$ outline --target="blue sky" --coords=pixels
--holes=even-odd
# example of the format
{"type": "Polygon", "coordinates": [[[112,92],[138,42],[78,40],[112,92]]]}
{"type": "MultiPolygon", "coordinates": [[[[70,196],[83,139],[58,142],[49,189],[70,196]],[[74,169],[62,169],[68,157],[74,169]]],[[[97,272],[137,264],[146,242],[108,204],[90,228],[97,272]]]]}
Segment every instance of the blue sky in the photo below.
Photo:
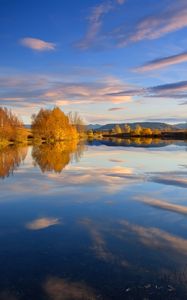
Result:
{"type": "Polygon", "coordinates": [[[30,1],[20,0],[0,0],[0,105],[9,107],[21,117],[25,123],[29,123],[31,115],[36,112],[42,107],[60,106],[65,112],[78,111],[88,123],[101,123],[139,121],[163,121],[171,123],[187,121],[187,80],[186,76],[187,60],[187,0],[181,0],[86,0],[77,0],[73,2],[62,0],[34,0],[30,1]]]}

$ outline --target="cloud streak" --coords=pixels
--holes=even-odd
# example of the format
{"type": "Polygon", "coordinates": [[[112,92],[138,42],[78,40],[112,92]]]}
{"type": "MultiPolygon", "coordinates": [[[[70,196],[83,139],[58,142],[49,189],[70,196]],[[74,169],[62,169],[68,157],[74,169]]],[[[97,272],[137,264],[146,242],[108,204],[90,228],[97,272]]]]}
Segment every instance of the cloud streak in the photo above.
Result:
{"type": "Polygon", "coordinates": [[[124,4],[126,0],[116,0],[118,4],[122,5],[123,4],[124,4]]]}
{"type": "Polygon", "coordinates": [[[167,232],[157,228],[153,227],[145,227],[129,223],[129,222],[125,220],[121,220],[119,224],[123,225],[126,230],[134,233],[137,237],[139,242],[146,246],[154,249],[158,249],[158,247],[163,250],[170,255],[170,259],[172,256],[175,261],[179,259],[183,260],[187,255],[187,240],[183,238],[173,235],[167,232]],[[176,256],[178,252],[179,256],[176,256]]]}
{"type": "Polygon", "coordinates": [[[56,277],[52,277],[48,278],[44,285],[44,289],[49,299],[54,300],[61,300],[59,299],[68,300],[73,299],[77,300],[86,299],[95,300],[98,298],[94,290],[85,284],[81,282],[70,282],[65,279],[56,277]]]}
{"type": "Polygon", "coordinates": [[[161,176],[163,175],[156,177],[158,176],[152,177],[150,181],[161,184],[169,185],[183,188],[187,188],[187,179],[184,177],[174,176],[170,176],[169,174],[167,175],[161,176]]]}
{"type": "Polygon", "coordinates": [[[60,223],[59,219],[55,218],[40,218],[38,219],[37,219],[31,222],[26,224],[26,228],[30,230],[39,230],[43,229],[56,225],[60,224],[60,223]]]}
{"type": "Polygon", "coordinates": [[[54,43],[44,41],[44,40],[33,38],[28,37],[21,39],[20,42],[21,45],[36,51],[40,52],[44,51],[48,51],[55,50],[56,46],[54,43]]]}
{"type": "Polygon", "coordinates": [[[94,42],[102,26],[103,21],[103,17],[113,8],[110,2],[107,2],[93,7],[90,15],[88,18],[89,24],[87,32],[84,38],[77,43],[76,46],[81,49],[84,50],[89,48],[94,42]]]}
{"type": "Polygon", "coordinates": [[[112,96],[133,96],[152,97],[165,98],[182,99],[187,97],[187,81],[180,81],[178,82],[170,83],[156,86],[144,88],[139,87],[139,88],[132,89],[128,89],[118,93],[113,93],[109,95],[112,96]]]}
{"type": "Polygon", "coordinates": [[[167,202],[163,200],[157,199],[146,197],[136,197],[135,200],[142,202],[145,204],[149,205],[153,207],[165,210],[171,211],[176,213],[185,214],[186,216],[187,212],[187,208],[186,206],[178,205],[167,202]]]}
{"type": "MultiPolygon", "coordinates": [[[[21,74],[23,75],[5,76],[0,76],[0,105],[7,106],[25,118],[27,118],[41,108],[47,105],[67,106],[76,106],[98,104],[108,105],[109,107],[105,108],[105,113],[97,114],[95,117],[93,113],[86,112],[85,117],[91,122],[94,120],[98,120],[104,122],[116,121],[117,117],[115,112],[125,112],[126,108],[123,108],[122,105],[132,102],[135,97],[142,98],[149,98],[150,102],[157,98],[177,99],[179,104],[185,101],[187,96],[187,81],[174,82],[167,84],[149,87],[145,87],[137,86],[127,83],[116,77],[111,76],[99,78],[99,76],[89,81],[81,81],[81,78],[78,80],[71,77],[67,79],[58,75],[30,74],[21,74]]],[[[148,119],[147,115],[146,118],[141,116],[141,120],[148,119]]],[[[126,119],[132,119],[132,116],[126,117],[126,119]]],[[[182,115],[180,115],[181,122],[185,117],[182,119],[182,115]]],[[[124,121],[122,115],[120,121],[124,121]]],[[[171,117],[175,116],[175,113],[171,115],[171,117]]],[[[133,118],[137,120],[137,115],[133,118]]]]}
{"type": "Polygon", "coordinates": [[[111,107],[113,108],[109,108],[108,111],[117,111],[124,110],[124,108],[122,107],[111,107]]]}
{"type": "MultiPolygon", "coordinates": [[[[109,12],[115,9],[115,5],[111,5],[111,2],[106,2],[97,6],[93,8],[90,17],[88,18],[89,22],[88,30],[85,36],[76,46],[79,48],[84,50],[97,45],[100,48],[110,47],[124,47],[132,43],[136,43],[145,40],[153,40],[158,39],[166,35],[177,31],[187,27],[187,4],[184,0],[180,0],[176,3],[171,3],[166,7],[152,13],[138,20],[128,21],[123,23],[119,26],[113,28],[113,30],[106,32],[100,32],[103,24],[103,17],[109,12]]],[[[125,4],[125,0],[116,0],[116,4],[121,5],[125,4]]],[[[130,11],[129,14],[134,13],[130,11]]]]}
{"type": "Polygon", "coordinates": [[[167,67],[171,65],[178,64],[185,62],[187,62],[187,52],[185,52],[175,55],[161,58],[150,61],[143,65],[135,69],[135,71],[140,72],[145,72],[150,71],[167,67]]]}
{"type": "Polygon", "coordinates": [[[118,40],[117,44],[121,47],[125,46],[130,43],[135,43],[144,40],[152,40],[160,38],[168,34],[179,30],[183,28],[187,27],[187,20],[186,16],[187,12],[187,5],[184,1],[179,1],[179,3],[173,5],[169,5],[166,9],[161,12],[157,13],[154,15],[150,15],[144,18],[136,23],[131,25],[130,29],[127,31],[124,25],[118,28],[113,32],[116,36],[118,40]]]}
{"type": "Polygon", "coordinates": [[[114,96],[110,96],[110,93],[117,93],[123,90],[125,84],[116,78],[103,78],[102,81],[97,80],[88,82],[67,81],[57,77],[38,75],[21,75],[23,76],[0,77],[0,88],[2,87],[0,94],[0,105],[8,105],[19,108],[29,108],[34,105],[37,109],[48,104],[59,105],[74,105],[83,103],[87,104],[100,103],[122,103],[131,101],[131,97],[118,95],[114,96]]]}

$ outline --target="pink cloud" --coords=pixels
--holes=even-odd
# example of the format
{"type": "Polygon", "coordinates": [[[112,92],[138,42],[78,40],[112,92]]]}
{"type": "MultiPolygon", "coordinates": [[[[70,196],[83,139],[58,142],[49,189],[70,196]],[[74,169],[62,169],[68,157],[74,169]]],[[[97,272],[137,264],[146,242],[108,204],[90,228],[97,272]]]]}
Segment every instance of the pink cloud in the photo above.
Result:
{"type": "Polygon", "coordinates": [[[161,13],[151,16],[146,17],[135,25],[133,25],[131,30],[128,32],[122,27],[117,29],[118,35],[120,39],[117,46],[125,46],[130,43],[134,43],[143,40],[152,40],[157,39],[168,34],[179,30],[187,26],[187,17],[186,19],[187,11],[187,6],[185,2],[180,5],[171,5],[167,8],[161,13]]]}
{"type": "Polygon", "coordinates": [[[124,108],[122,107],[111,107],[113,108],[109,108],[108,111],[115,111],[124,110],[124,108]]]}
{"type": "Polygon", "coordinates": [[[135,69],[136,71],[141,72],[151,71],[157,69],[159,69],[170,66],[171,65],[178,64],[183,62],[187,62],[187,52],[185,52],[180,54],[167,57],[165,57],[151,61],[135,69]]]}
{"type": "Polygon", "coordinates": [[[24,38],[20,40],[20,42],[23,46],[27,47],[36,51],[46,51],[55,50],[56,45],[53,43],[44,41],[44,40],[34,38],[26,37],[28,38],[24,38]]]}
{"type": "Polygon", "coordinates": [[[124,4],[126,0],[116,0],[118,4],[122,5],[123,4],[124,4]]]}
{"type": "Polygon", "coordinates": [[[39,230],[47,228],[52,226],[57,225],[60,223],[59,219],[55,218],[38,218],[40,219],[35,219],[35,220],[27,224],[26,223],[26,228],[30,230],[39,230]]]}
{"type": "Polygon", "coordinates": [[[102,26],[102,19],[104,16],[106,14],[113,8],[110,2],[107,2],[94,7],[92,10],[91,14],[88,18],[89,22],[89,24],[87,32],[85,36],[82,40],[77,43],[77,47],[81,49],[86,49],[90,47],[94,41],[98,34],[102,26]]]}

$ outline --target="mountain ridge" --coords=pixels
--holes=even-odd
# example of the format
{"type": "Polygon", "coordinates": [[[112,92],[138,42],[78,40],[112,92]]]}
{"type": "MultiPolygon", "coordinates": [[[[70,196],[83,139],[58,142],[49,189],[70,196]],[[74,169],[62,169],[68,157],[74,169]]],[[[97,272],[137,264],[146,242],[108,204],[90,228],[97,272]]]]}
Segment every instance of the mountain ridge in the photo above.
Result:
{"type": "Polygon", "coordinates": [[[130,123],[110,123],[102,125],[96,124],[91,124],[87,125],[87,128],[90,129],[98,131],[103,131],[112,130],[117,125],[121,126],[122,127],[127,124],[128,125],[133,129],[135,129],[136,126],[139,125],[144,128],[158,129],[162,130],[170,128],[171,129],[187,129],[187,123],[182,123],[172,124],[161,122],[134,122],[130,123]]]}

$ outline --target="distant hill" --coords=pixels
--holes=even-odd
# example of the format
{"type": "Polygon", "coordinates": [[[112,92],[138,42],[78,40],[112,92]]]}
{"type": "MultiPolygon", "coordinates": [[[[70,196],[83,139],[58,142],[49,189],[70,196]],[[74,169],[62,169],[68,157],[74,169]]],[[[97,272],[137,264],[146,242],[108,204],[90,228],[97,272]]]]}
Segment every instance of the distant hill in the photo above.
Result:
{"type": "Polygon", "coordinates": [[[180,124],[176,124],[175,127],[178,129],[187,129],[187,123],[178,123],[180,124]]]}
{"type": "MultiPolygon", "coordinates": [[[[135,129],[136,126],[139,125],[144,128],[158,129],[163,130],[168,128],[173,129],[182,129],[187,128],[187,124],[179,124],[173,125],[165,123],[157,122],[135,122],[133,123],[112,123],[104,125],[102,125],[95,127],[94,130],[98,130],[105,131],[111,130],[117,125],[124,127],[125,124],[127,124],[133,129],[135,129]],[[183,126],[185,127],[182,127],[183,126]]],[[[92,126],[92,124],[90,124],[88,125],[89,129],[93,129],[92,126]]]]}
{"type": "MultiPolygon", "coordinates": [[[[187,129],[187,123],[180,123],[173,125],[165,123],[157,122],[136,122],[132,123],[112,123],[103,125],[97,124],[90,124],[86,126],[87,130],[93,129],[91,130],[97,130],[106,131],[111,130],[117,125],[124,127],[125,124],[128,124],[133,129],[138,125],[145,128],[158,129],[162,130],[167,128],[176,129],[187,129]]],[[[25,128],[30,129],[32,125],[28,124],[24,124],[25,128]]]]}
{"type": "Polygon", "coordinates": [[[101,127],[101,125],[99,124],[90,124],[86,126],[88,131],[89,130],[91,130],[89,129],[95,130],[101,127]]]}
{"type": "Polygon", "coordinates": [[[24,127],[28,129],[31,129],[31,125],[29,124],[24,124],[24,127]]]}

